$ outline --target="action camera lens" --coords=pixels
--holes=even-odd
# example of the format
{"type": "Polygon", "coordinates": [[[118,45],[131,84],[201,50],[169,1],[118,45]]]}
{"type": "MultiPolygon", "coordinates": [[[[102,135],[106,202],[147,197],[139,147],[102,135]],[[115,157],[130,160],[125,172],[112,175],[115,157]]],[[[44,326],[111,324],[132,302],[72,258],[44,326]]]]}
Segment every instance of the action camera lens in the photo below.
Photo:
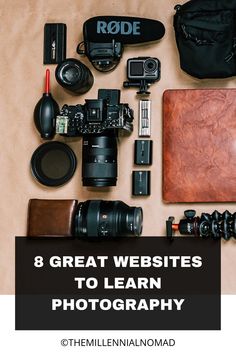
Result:
{"type": "Polygon", "coordinates": [[[155,65],[151,62],[150,61],[147,65],[150,70],[152,70],[154,66],[155,65]]]}
{"type": "Polygon", "coordinates": [[[155,60],[151,59],[147,59],[144,64],[144,68],[146,72],[153,72],[157,70],[157,64],[155,60]]]}

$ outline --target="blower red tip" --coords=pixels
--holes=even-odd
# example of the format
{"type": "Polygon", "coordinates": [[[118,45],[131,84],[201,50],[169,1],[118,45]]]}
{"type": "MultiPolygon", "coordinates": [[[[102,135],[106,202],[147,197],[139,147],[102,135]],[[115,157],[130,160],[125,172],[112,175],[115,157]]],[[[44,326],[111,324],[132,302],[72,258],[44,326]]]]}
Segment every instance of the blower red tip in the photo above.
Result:
{"type": "Polygon", "coordinates": [[[48,68],[46,71],[46,76],[45,89],[45,93],[48,94],[50,93],[50,71],[48,68]]]}
{"type": "Polygon", "coordinates": [[[173,232],[174,231],[178,231],[179,229],[179,224],[173,224],[172,227],[173,232]]]}

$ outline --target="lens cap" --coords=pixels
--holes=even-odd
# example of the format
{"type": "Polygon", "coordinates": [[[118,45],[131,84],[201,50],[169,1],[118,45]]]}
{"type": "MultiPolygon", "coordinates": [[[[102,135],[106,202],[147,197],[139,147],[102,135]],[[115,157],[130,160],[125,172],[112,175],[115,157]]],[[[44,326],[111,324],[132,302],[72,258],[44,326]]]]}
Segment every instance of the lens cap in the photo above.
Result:
{"type": "Polygon", "coordinates": [[[71,148],[67,145],[63,143],[59,142],[49,142],[41,145],[36,149],[32,156],[31,161],[31,170],[33,175],[41,184],[54,187],[63,185],[71,179],[75,171],[77,164],[76,156],[71,148]]]}

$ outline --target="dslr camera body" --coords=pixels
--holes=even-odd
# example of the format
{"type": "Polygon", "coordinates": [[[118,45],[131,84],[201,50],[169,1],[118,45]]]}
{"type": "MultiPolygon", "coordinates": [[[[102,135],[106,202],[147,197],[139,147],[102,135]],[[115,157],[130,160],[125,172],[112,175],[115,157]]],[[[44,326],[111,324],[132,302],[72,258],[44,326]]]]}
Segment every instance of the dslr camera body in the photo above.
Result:
{"type": "Polygon", "coordinates": [[[115,186],[117,179],[117,142],[118,130],[122,129],[129,133],[133,131],[133,111],[128,104],[120,103],[120,90],[110,89],[100,89],[98,92],[98,99],[88,99],[84,105],[69,106],[65,104],[56,119],[56,133],[69,137],[83,136],[82,163],[82,180],[84,186],[103,187],[115,186]]]}
{"type": "Polygon", "coordinates": [[[124,88],[133,87],[140,87],[138,94],[150,94],[147,90],[149,86],[160,79],[160,69],[161,65],[159,60],[154,57],[139,57],[135,58],[131,58],[127,60],[127,78],[129,81],[124,82],[124,88]]]}
{"type": "Polygon", "coordinates": [[[41,135],[45,139],[52,139],[56,133],[68,137],[72,137],[83,136],[82,163],[82,180],[84,186],[103,187],[115,186],[117,179],[117,142],[118,130],[122,129],[129,133],[133,131],[133,111],[128,104],[120,103],[120,90],[114,89],[100,89],[98,92],[98,99],[87,99],[84,105],[79,104],[74,106],[64,105],[60,112],[54,100],[47,93],[43,99],[48,99],[42,110],[41,100],[37,106],[35,112],[35,118],[36,126],[41,135]],[[51,109],[53,104],[55,108],[51,109]],[[49,114],[45,113],[52,112],[49,114]]]}
{"type": "Polygon", "coordinates": [[[70,137],[81,136],[88,134],[100,134],[107,130],[122,129],[132,133],[133,127],[133,111],[128,104],[124,104],[120,103],[120,90],[110,89],[100,89],[98,92],[98,99],[86,99],[84,105],[80,104],[73,106],[64,105],[60,113],[56,118],[56,133],[70,137]]]}

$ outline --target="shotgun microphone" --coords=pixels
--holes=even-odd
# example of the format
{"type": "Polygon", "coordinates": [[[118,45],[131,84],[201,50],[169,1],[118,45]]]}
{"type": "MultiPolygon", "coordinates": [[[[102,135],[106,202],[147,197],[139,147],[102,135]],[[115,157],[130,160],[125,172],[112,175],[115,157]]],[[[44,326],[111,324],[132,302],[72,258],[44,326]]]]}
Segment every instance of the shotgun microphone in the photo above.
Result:
{"type": "Polygon", "coordinates": [[[123,46],[126,45],[138,44],[160,40],[165,35],[165,26],[159,21],[151,19],[135,17],[115,16],[98,16],[88,19],[83,26],[83,31],[84,41],[79,44],[77,49],[77,53],[86,55],[96,69],[100,71],[112,71],[118,64],[123,52],[123,46]]]}

